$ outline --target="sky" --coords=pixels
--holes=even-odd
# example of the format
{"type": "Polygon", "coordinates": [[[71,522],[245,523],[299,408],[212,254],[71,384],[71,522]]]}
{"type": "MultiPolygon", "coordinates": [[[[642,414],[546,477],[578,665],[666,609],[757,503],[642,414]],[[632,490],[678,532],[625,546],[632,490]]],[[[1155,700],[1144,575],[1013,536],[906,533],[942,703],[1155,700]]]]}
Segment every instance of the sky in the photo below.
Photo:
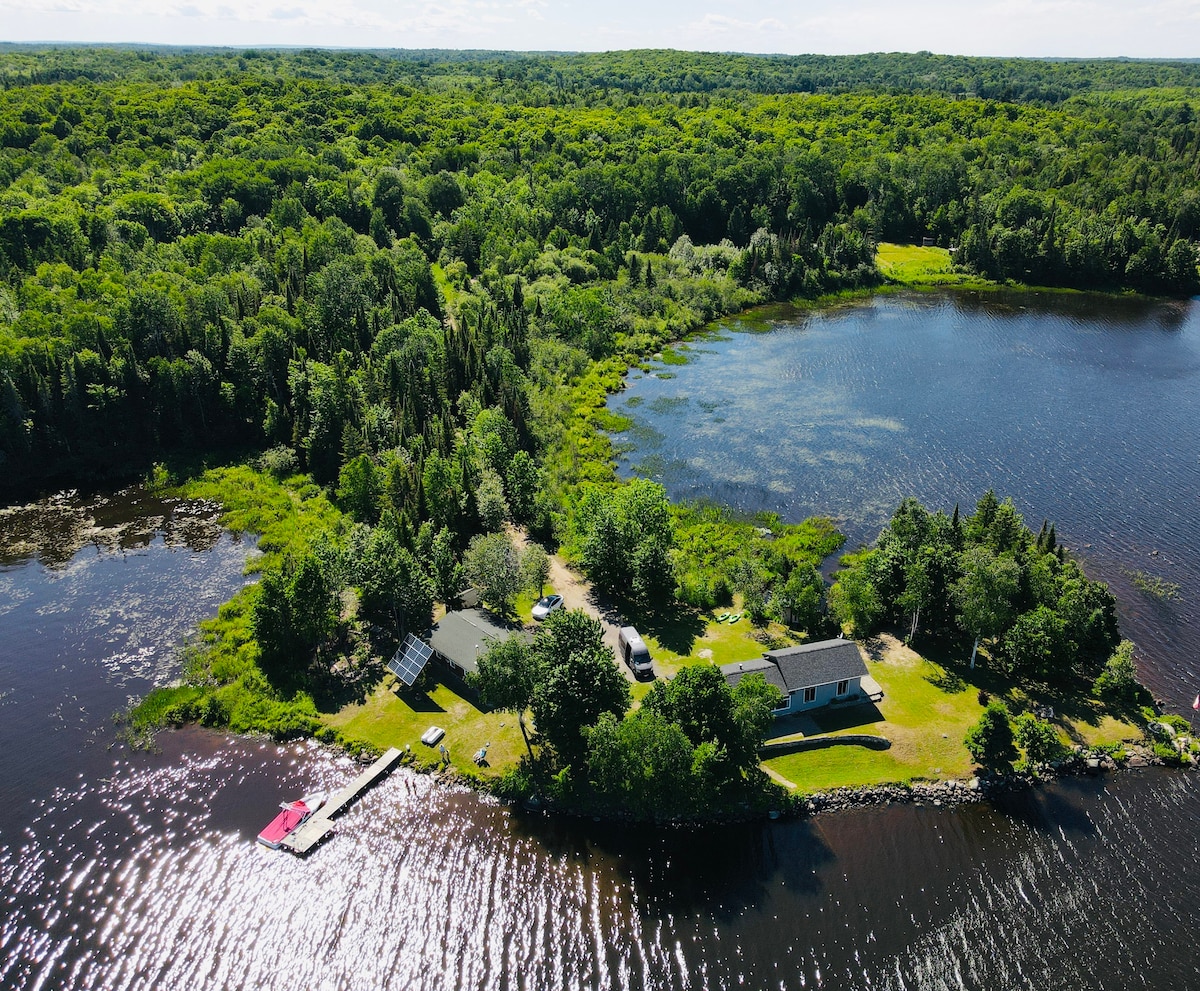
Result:
{"type": "Polygon", "coordinates": [[[926,0],[744,0],[735,3],[700,0],[449,0],[431,3],[408,0],[0,0],[0,41],[129,42],[242,47],[280,45],[365,48],[465,48],[578,51],[648,48],[799,54],[927,50],[944,54],[1015,56],[1200,58],[1200,0],[926,0]]]}

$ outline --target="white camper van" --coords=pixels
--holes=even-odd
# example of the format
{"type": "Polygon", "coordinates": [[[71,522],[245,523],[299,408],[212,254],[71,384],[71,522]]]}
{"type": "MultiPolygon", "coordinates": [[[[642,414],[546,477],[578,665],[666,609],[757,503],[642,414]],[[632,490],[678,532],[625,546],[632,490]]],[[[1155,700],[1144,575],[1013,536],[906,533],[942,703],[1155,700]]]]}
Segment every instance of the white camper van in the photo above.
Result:
{"type": "Polygon", "coordinates": [[[648,649],[637,630],[632,627],[622,627],[619,631],[618,643],[620,656],[637,677],[653,677],[652,659],[648,649]]]}

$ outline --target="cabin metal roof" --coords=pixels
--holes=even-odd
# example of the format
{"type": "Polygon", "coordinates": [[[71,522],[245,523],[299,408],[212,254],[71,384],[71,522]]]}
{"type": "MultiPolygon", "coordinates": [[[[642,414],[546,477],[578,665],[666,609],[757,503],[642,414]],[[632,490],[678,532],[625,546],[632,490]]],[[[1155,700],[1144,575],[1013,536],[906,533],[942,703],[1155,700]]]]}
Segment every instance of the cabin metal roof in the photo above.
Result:
{"type": "Polygon", "coordinates": [[[432,628],[429,644],[436,652],[470,674],[478,670],[478,659],[488,648],[490,642],[498,640],[503,641],[517,634],[531,640],[528,632],[507,625],[496,617],[482,609],[467,609],[459,611],[450,612],[432,628]]]}

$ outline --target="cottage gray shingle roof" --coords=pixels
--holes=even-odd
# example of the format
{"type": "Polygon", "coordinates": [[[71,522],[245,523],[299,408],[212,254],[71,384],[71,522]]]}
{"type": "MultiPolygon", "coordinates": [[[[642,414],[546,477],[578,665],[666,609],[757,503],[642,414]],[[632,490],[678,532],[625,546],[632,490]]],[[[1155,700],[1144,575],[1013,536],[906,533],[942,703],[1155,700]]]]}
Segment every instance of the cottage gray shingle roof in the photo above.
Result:
{"type": "Polygon", "coordinates": [[[754,660],[723,665],[720,669],[731,689],[735,687],[744,677],[753,674],[762,674],[767,683],[773,685],[786,695],[788,690],[778,666],[765,658],[760,658],[754,660]]]}
{"type": "Polygon", "coordinates": [[[764,656],[778,665],[785,681],[793,691],[799,688],[825,685],[868,675],[857,643],[839,638],[765,652],[764,656]]]}
{"type": "Polygon", "coordinates": [[[431,647],[446,659],[452,661],[469,674],[478,670],[478,658],[486,651],[490,640],[505,640],[514,635],[530,636],[525,632],[505,625],[486,611],[479,609],[468,609],[449,613],[433,627],[429,642],[431,647]]]}
{"type": "Polygon", "coordinates": [[[775,685],[786,694],[808,687],[815,687],[869,675],[856,643],[839,638],[766,652],[760,660],[723,665],[720,669],[732,689],[744,676],[754,673],[762,673],[768,682],[775,685]]]}

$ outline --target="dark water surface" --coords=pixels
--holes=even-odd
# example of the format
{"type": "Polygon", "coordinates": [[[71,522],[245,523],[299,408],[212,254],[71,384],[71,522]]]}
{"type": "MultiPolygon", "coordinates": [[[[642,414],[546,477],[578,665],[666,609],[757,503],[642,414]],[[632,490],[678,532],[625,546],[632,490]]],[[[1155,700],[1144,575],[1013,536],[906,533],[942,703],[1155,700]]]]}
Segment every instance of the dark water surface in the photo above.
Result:
{"type": "Polygon", "coordinates": [[[1200,303],[1118,299],[1083,294],[959,294],[882,297],[772,321],[769,332],[733,321],[714,339],[695,344],[693,361],[632,379],[609,406],[634,418],[634,430],[617,438],[625,469],[663,481],[673,498],[707,497],[746,510],[771,509],[792,522],[816,513],[837,517],[852,546],[873,540],[903,496],[914,495],[931,508],[971,510],[986,488],[1011,497],[1034,530],[1047,518],[1093,576],[1107,581],[1120,601],[1123,631],[1139,645],[1142,678],[1178,711],[1188,711],[1200,684],[1200,303]],[[1136,590],[1129,577],[1136,570],[1180,585],[1180,600],[1164,603],[1136,590]]]}
{"type": "MultiPolygon", "coordinates": [[[[155,502],[135,492],[103,501],[68,499],[0,514],[0,988],[409,989],[677,988],[1102,989],[1200,987],[1194,932],[1200,895],[1200,776],[1152,770],[1062,783],[1013,798],[1001,807],[875,809],[813,819],[704,830],[655,830],[527,816],[402,770],[392,774],[340,819],[337,834],[305,861],[264,850],[252,842],[280,799],[344,783],[356,768],[313,743],[286,747],[192,729],[161,735],[161,754],[131,753],[117,742],[109,715],[134,695],[177,674],[179,642],[239,586],[250,545],[218,531],[209,506],[155,502]]],[[[822,422],[813,406],[811,451],[832,451],[821,422],[863,438],[862,450],[914,431],[891,407],[866,405],[854,426],[845,402],[822,422]]],[[[727,406],[725,426],[696,415],[694,430],[723,438],[703,464],[732,465],[759,444],[712,382],[692,394],[727,406]]],[[[912,310],[924,327],[944,308],[963,322],[966,342],[988,339],[987,322],[1016,319],[936,301],[883,301],[901,316],[877,315],[875,327],[890,326],[912,310]]],[[[755,491],[750,462],[745,480],[718,483],[795,516],[807,511],[801,478],[762,472],[770,485],[755,491]]],[[[785,329],[775,335],[734,335],[707,348],[741,350],[736,386],[758,375],[764,389],[786,373],[754,370],[754,350],[807,332],[785,329]]],[[[1179,308],[1173,321],[1079,333],[1154,338],[1178,353],[1195,338],[1190,308],[1179,308]]],[[[850,382],[888,379],[895,372],[863,364],[889,351],[883,331],[852,354],[825,353],[850,382]]],[[[1083,513],[1059,531],[1094,547],[1096,561],[1121,560],[1121,527],[1092,532],[1083,513]]],[[[1196,543],[1170,544],[1149,522],[1146,546],[1168,557],[1154,569],[1183,583],[1196,543]]],[[[877,518],[836,501],[826,506],[869,535],[893,501],[885,472],[864,465],[879,490],[877,518]]],[[[922,475],[915,442],[905,449],[916,478],[945,477],[977,458],[942,442],[948,466],[922,475]]],[[[1127,474],[1143,474],[1150,439],[1171,436],[1150,424],[1130,450],[1127,474]]],[[[1192,631],[1187,590],[1181,603],[1142,619],[1192,631]]],[[[857,309],[808,319],[829,345],[857,309]]],[[[1188,660],[1163,650],[1157,671],[1167,685],[1185,680],[1188,660]]],[[[677,388],[711,358],[705,356],[673,379],[640,381],[634,388],[677,388]]],[[[792,393],[799,403],[822,360],[813,351],[792,393]]],[[[1147,488],[1138,517],[1151,522],[1165,515],[1147,488]]],[[[1195,500],[1181,454],[1171,477],[1195,500]]],[[[942,359],[964,375],[982,373],[954,354],[942,359]]],[[[1107,414],[1125,401],[1112,395],[1089,406],[1107,414]]],[[[1185,409],[1177,414],[1175,433],[1191,444],[1185,409]]],[[[1130,373],[1125,360],[1114,362],[1121,385],[1130,373]]],[[[663,392],[665,411],[686,394],[663,392]]],[[[827,382],[827,397],[853,390],[827,382]]],[[[1076,474],[1103,478],[1081,462],[1076,474]]]]}

